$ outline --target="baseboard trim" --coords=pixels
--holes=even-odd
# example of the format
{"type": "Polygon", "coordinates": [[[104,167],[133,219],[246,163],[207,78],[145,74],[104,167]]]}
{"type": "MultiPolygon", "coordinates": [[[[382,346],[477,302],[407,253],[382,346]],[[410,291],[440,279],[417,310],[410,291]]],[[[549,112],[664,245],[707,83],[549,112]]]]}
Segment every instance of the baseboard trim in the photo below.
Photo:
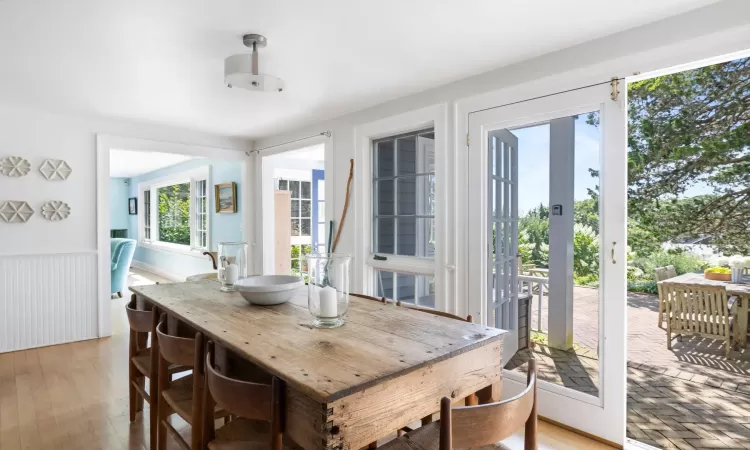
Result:
{"type": "Polygon", "coordinates": [[[137,260],[132,260],[131,265],[133,267],[151,272],[155,274],[175,282],[184,282],[187,278],[164,270],[159,268],[137,260]]]}
{"type": "Polygon", "coordinates": [[[604,444],[618,449],[623,449],[623,446],[607,440],[600,437],[583,431],[569,426],[548,418],[542,416],[538,416],[539,420],[549,423],[555,426],[585,437],[604,444]]]}

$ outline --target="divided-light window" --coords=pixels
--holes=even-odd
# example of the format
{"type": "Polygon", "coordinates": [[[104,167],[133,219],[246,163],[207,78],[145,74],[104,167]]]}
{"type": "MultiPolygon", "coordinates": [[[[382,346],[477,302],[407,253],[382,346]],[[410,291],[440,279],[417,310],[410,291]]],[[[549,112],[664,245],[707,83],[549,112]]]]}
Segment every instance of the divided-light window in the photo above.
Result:
{"type": "Polygon", "coordinates": [[[208,169],[199,170],[178,174],[173,177],[141,183],[139,189],[141,193],[142,215],[140,238],[142,242],[176,248],[203,250],[209,248],[208,217],[208,169]]]}
{"type": "Polygon", "coordinates": [[[373,288],[377,295],[427,307],[436,307],[434,273],[435,243],[435,171],[435,154],[434,127],[378,139],[372,141],[372,255],[368,263],[372,266],[373,288]]]}
{"type": "Polygon", "coordinates": [[[434,258],[435,248],[435,173],[434,128],[390,137],[373,141],[373,195],[372,208],[373,230],[372,243],[373,253],[380,255],[396,255],[426,258],[434,258]]]}

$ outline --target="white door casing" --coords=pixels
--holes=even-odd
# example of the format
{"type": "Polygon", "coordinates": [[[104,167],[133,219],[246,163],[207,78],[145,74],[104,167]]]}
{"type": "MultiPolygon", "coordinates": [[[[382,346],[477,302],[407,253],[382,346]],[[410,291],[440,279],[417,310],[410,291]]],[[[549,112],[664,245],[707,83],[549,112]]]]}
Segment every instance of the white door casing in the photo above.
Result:
{"type": "MultiPolygon", "coordinates": [[[[546,382],[539,382],[539,415],[622,445],[625,441],[626,407],[626,270],[627,171],[625,92],[616,100],[611,100],[611,87],[608,83],[468,114],[469,139],[468,205],[467,230],[469,245],[468,278],[469,290],[469,311],[477,322],[488,325],[488,313],[493,302],[490,277],[491,235],[487,227],[490,223],[490,187],[491,171],[488,159],[490,138],[502,130],[512,129],[594,111],[600,112],[600,235],[599,370],[598,397],[546,382]]],[[[505,370],[504,375],[503,397],[520,392],[525,384],[525,374],[505,370]]],[[[515,347],[511,344],[504,347],[504,360],[509,359],[515,347]]],[[[518,324],[509,318],[504,322],[512,327],[518,324]]]]}

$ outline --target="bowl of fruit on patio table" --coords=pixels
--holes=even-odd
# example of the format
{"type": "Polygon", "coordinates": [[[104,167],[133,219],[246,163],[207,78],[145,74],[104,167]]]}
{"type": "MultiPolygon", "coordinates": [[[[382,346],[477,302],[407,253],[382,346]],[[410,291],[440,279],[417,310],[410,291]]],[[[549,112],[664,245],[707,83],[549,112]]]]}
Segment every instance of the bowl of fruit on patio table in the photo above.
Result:
{"type": "Polygon", "coordinates": [[[704,270],[704,276],[706,279],[718,281],[731,281],[731,269],[722,267],[714,267],[704,270]]]}

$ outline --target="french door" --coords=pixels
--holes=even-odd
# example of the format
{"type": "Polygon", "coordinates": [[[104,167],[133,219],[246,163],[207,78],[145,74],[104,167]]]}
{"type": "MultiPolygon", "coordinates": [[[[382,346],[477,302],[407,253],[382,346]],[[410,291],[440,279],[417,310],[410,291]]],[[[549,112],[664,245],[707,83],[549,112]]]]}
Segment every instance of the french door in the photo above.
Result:
{"type": "Polygon", "coordinates": [[[626,416],[626,203],[627,183],[625,95],[613,101],[610,83],[603,84],[468,114],[469,141],[469,312],[483,324],[507,330],[504,342],[504,398],[524,389],[526,361],[536,358],[539,372],[538,409],[542,416],[619,444],[624,444],[626,416]]]}

